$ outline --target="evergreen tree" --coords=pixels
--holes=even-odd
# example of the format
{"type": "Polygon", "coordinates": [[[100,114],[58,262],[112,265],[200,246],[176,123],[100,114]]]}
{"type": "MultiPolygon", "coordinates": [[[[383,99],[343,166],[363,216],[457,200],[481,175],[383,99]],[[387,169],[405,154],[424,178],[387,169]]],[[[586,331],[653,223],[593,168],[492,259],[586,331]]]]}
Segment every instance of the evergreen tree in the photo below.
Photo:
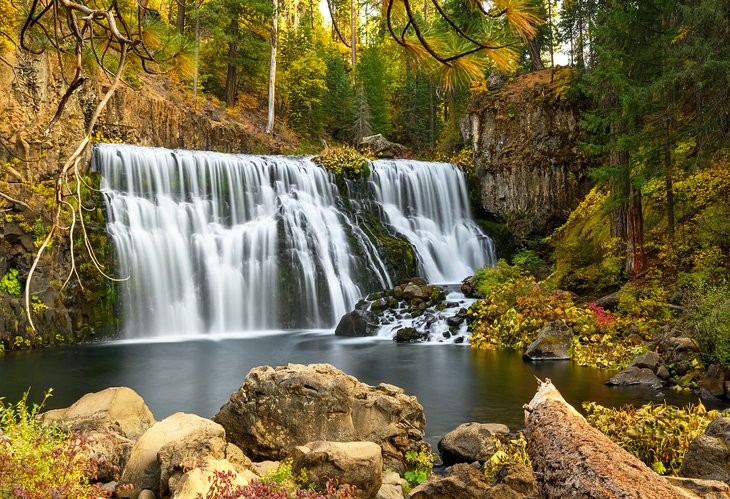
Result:
{"type": "Polygon", "coordinates": [[[386,73],[381,49],[377,46],[371,46],[362,50],[359,63],[356,72],[356,77],[358,84],[364,91],[368,106],[370,118],[370,127],[373,133],[389,134],[390,128],[390,119],[385,77],[386,73]]]}
{"type": "Polygon", "coordinates": [[[326,82],[327,94],[324,105],[324,124],[325,130],[333,139],[343,142],[351,142],[354,137],[353,129],[356,120],[355,93],[352,87],[341,55],[334,51],[329,54],[326,62],[327,70],[326,82]]]}

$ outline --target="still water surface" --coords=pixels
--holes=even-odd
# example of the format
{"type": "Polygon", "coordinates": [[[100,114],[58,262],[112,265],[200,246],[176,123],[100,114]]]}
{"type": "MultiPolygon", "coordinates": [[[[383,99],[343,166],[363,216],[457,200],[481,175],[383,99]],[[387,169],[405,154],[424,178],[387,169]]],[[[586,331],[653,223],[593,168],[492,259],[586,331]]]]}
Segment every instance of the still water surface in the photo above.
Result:
{"type": "Polygon", "coordinates": [[[694,396],[640,388],[610,388],[603,384],[614,372],[581,367],[571,362],[525,363],[517,352],[477,351],[464,345],[444,344],[396,344],[391,341],[374,339],[345,339],[334,336],[330,330],[292,333],[261,334],[247,333],[243,336],[159,343],[138,343],[118,342],[71,346],[47,351],[7,354],[0,358],[0,395],[13,402],[30,386],[36,400],[45,389],[54,387],[48,408],[66,407],[86,393],[112,386],[129,386],[142,396],[158,420],[178,411],[190,412],[210,418],[239,386],[250,369],[260,365],[283,365],[289,363],[329,363],[371,385],[386,382],[402,387],[408,394],[416,395],[426,412],[428,442],[434,445],[442,435],[461,423],[470,421],[504,423],[516,431],[524,426],[522,406],[533,397],[537,378],[551,378],[568,402],[578,407],[587,399],[611,406],[667,399],[671,403],[682,405],[697,401],[694,396]]]}

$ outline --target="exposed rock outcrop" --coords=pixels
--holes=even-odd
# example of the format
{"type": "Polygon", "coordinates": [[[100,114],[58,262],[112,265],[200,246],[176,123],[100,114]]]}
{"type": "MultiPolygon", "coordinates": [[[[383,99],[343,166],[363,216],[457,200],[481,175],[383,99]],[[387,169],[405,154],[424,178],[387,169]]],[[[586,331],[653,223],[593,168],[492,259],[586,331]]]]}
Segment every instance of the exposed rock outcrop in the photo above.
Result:
{"type": "Polygon", "coordinates": [[[279,460],[285,458],[294,447],[318,440],[340,441],[370,441],[382,446],[384,465],[398,471],[404,470],[404,455],[407,450],[420,448],[423,444],[425,418],[422,407],[414,397],[405,394],[402,389],[386,383],[373,387],[363,383],[328,364],[314,364],[308,365],[290,364],[286,366],[271,367],[265,366],[252,369],[247,375],[241,388],[233,393],[213,419],[225,428],[228,439],[241,448],[246,455],[256,460],[279,460]]]}
{"type": "Polygon", "coordinates": [[[443,476],[434,475],[425,482],[414,488],[407,497],[411,499],[454,499],[487,498],[491,484],[487,480],[483,472],[469,464],[461,463],[448,468],[443,476]]]}
{"type": "Polygon", "coordinates": [[[507,222],[511,232],[520,240],[536,234],[544,234],[561,223],[572,209],[576,207],[589,188],[588,170],[589,162],[580,151],[578,143],[580,135],[580,112],[585,104],[579,99],[572,98],[570,91],[575,74],[573,69],[559,68],[553,74],[551,70],[538,71],[517,77],[497,90],[491,91],[474,98],[469,106],[470,136],[473,146],[480,205],[490,217],[507,222]]]}
{"type": "Polygon", "coordinates": [[[378,158],[401,158],[408,154],[408,149],[403,145],[389,141],[382,134],[371,135],[361,139],[358,149],[363,153],[374,156],[378,158]]]}

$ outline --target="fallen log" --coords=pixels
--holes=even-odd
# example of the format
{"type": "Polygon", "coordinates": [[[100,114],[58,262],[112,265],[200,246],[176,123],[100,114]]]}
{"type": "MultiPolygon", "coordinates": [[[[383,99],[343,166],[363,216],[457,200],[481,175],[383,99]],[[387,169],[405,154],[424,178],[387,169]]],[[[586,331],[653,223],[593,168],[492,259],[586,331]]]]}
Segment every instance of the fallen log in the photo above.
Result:
{"type": "Polygon", "coordinates": [[[540,382],[536,395],[525,408],[527,450],[531,458],[542,496],[548,498],[636,498],[649,499],[698,498],[695,494],[675,487],[635,457],[620,447],[598,430],[590,426],[580,414],[564,400],[560,393],[549,380],[540,382]]]}

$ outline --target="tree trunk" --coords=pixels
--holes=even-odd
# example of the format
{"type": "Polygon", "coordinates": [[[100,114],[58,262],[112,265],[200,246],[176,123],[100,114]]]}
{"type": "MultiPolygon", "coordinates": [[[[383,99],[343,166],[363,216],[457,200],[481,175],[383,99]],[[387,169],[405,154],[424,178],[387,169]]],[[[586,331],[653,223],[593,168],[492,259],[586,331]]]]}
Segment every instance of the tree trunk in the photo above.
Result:
{"type": "Polygon", "coordinates": [[[540,48],[537,41],[536,37],[527,38],[527,44],[528,54],[530,58],[531,64],[531,70],[534,71],[545,69],[545,67],[540,57],[540,48]]]}
{"type": "Polygon", "coordinates": [[[536,395],[525,408],[525,415],[527,447],[540,488],[542,498],[630,498],[657,499],[688,498],[693,496],[673,486],[638,459],[620,447],[598,430],[590,426],[580,414],[566,402],[549,380],[540,382],[536,395]]]}
{"type": "Polygon", "coordinates": [[[356,65],[356,40],[357,36],[356,17],[356,0],[351,0],[350,5],[350,20],[351,34],[350,38],[351,46],[351,60],[352,68],[354,69],[356,65]]]}
{"type": "Polygon", "coordinates": [[[268,134],[272,134],[274,129],[275,93],[275,86],[277,59],[278,29],[277,17],[278,15],[278,0],[273,0],[272,28],[271,39],[270,68],[268,94],[268,118],[265,132],[268,134]]]}
{"type": "Polygon", "coordinates": [[[238,51],[238,36],[239,32],[238,9],[234,8],[231,21],[230,30],[230,34],[231,38],[229,44],[227,71],[225,90],[226,107],[232,107],[235,103],[237,91],[237,67],[236,62],[238,51]]]}
{"type": "Polygon", "coordinates": [[[197,96],[199,72],[199,53],[200,31],[200,15],[199,17],[200,0],[196,0],[195,7],[195,33],[194,56],[194,66],[193,91],[193,109],[197,108],[197,96]]]}
{"type": "Polygon", "coordinates": [[[177,0],[177,7],[176,28],[180,34],[184,34],[185,16],[185,0],[177,0]]]}
{"type": "Polygon", "coordinates": [[[643,249],[643,216],[640,190],[630,184],[629,197],[629,202],[627,210],[627,223],[626,274],[632,279],[642,274],[645,268],[645,257],[643,249]]]}
{"type": "Polygon", "coordinates": [[[669,241],[673,242],[674,239],[675,225],[673,188],[671,154],[670,129],[669,118],[665,124],[664,151],[664,158],[666,201],[667,223],[667,232],[669,241]]]}

